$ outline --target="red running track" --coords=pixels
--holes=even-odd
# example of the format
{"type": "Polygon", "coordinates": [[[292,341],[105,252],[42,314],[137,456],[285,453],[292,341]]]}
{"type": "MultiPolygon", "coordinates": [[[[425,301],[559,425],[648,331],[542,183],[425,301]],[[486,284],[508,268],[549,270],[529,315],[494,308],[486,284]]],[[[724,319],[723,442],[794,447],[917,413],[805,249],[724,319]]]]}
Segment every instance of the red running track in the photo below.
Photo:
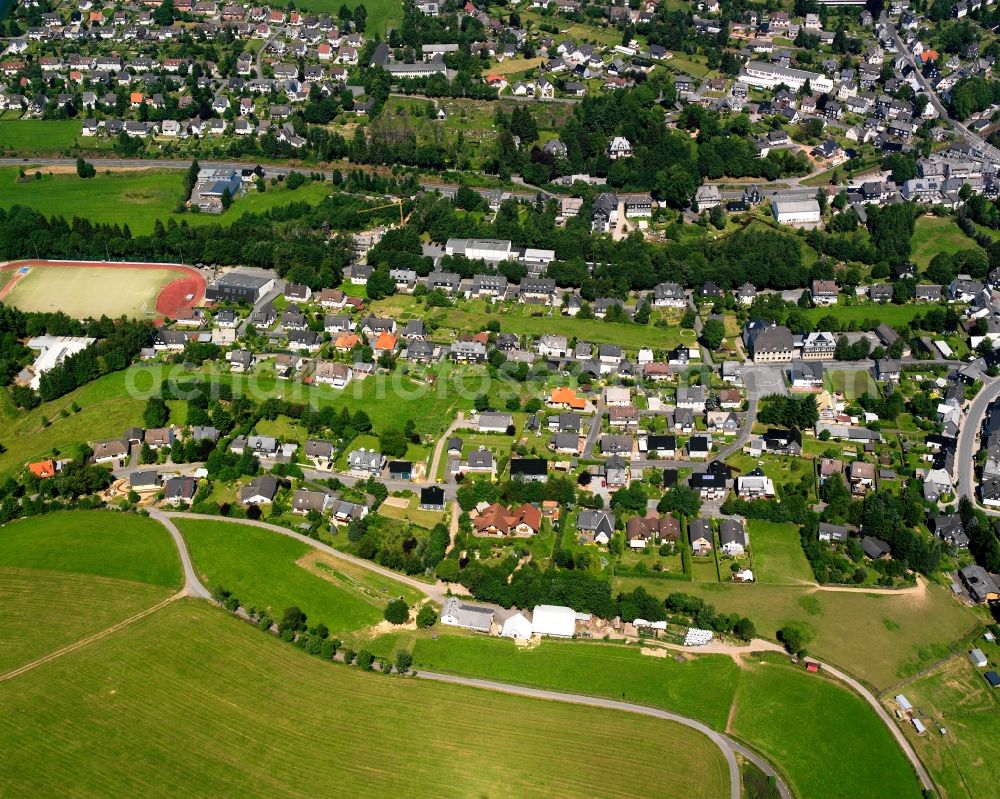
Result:
{"type": "MultiPolygon", "coordinates": [[[[196,269],[182,264],[159,263],[83,261],[56,261],[44,260],[31,260],[13,261],[0,265],[0,273],[37,265],[73,268],[82,266],[93,267],[127,269],[154,269],[175,271],[184,275],[162,287],[155,303],[157,313],[163,316],[177,318],[180,312],[196,307],[203,302],[207,283],[204,278],[196,269]]],[[[21,277],[15,274],[0,290],[0,300],[7,296],[21,277]]]]}

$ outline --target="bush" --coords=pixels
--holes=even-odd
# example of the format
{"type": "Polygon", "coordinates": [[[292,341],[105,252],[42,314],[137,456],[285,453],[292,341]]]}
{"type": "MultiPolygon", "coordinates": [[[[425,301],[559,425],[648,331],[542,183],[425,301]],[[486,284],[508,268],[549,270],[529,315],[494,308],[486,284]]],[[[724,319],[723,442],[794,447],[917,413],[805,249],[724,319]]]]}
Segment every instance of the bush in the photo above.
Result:
{"type": "Polygon", "coordinates": [[[437,622],[438,615],[432,605],[424,604],[420,609],[417,615],[416,622],[418,627],[425,628],[433,626],[437,622]]]}
{"type": "Polygon", "coordinates": [[[395,667],[398,672],[404,674],[409,670],[412,664],[412,656],[407,650],[400,650],[396,653],[395,662],[395,667]]]}
{"type": "Polygon", "coordinates": [[[404,600],[398,599],[393,599],[388,604],[384,612],[384,618],[391,623],[397,625],[405,624],[408,620],[409,616],[409,609],[408,605],[404,600]]]}
{"type": "Polygon", "coordinates": [[[366,649],[362,649],[357,654],[357,663],[358,667],[365,671],[370,670],[374,661],[374,655],[366,649]]]}

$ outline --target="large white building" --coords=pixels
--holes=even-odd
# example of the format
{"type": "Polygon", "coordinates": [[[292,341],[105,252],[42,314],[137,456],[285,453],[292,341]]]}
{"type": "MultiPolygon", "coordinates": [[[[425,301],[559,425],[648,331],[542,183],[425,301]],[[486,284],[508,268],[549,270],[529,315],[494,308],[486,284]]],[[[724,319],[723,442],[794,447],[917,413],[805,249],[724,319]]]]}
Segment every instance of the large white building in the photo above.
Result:
{"type": "Polygon", "coordinates": [[[808,81],[813,92],[823,93],[832,91],[833,87],[832,80],[821,74],[764,62],[752,61],[746,65],[744,73],[740,77],[740,81],[762,88],[772,89],[782,84],[786,86],[792,91],[798,91],[808,81]]]}
{"type": "Polygon", "coordinates": [[[60,364],[67,358],[81,351],[94,343],[96,339],[87,337],[59,336],[44,335],[31,338],[27,343],[28,348],[40,351],[32,366],[23,371],[19,377],[36,391],[39,387],[41,375],[60,364]]]}
{"type": "Polygon", "coordinates": [[[786,199],[777,197],[772,200],[772,212],[775,219],[778,223],[794,226],[815,226],[821,222],[821,212],[817,200],[812,198],[802,199],[786,199]]]}
{"type": "Polygon", "coordinates": [[[532,615],[532,632],[536,635],[545,635],[557,637],[572,637],[575,633],[575,627],[578,615],[586,619],[590,617],[586,614],[578,614],[571,608],[563,606],[539,605],[534,608],[532,615]]]}

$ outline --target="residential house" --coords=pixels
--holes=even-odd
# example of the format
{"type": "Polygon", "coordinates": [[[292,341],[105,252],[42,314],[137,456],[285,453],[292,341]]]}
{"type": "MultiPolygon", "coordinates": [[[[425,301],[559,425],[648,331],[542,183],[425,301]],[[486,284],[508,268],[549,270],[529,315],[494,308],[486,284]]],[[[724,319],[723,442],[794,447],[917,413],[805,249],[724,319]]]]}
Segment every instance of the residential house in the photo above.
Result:
{"type": "Polygon", "coordinates": [[[705,519],[697,518],[689,521],[688,526],[688,533],[689,541],[692,551],[695,556],[702,557],[708,556],[714,546],[714,535],[712,528],[711,521],[705,519]]]}
{"type": "Polygon", "coordinates": [[[749,545],[747,533],[742,521],[730,518],[720,520],[719,530],[720,549],[726,554],[732,557],[737,557],[744,554],[749,545]]]}

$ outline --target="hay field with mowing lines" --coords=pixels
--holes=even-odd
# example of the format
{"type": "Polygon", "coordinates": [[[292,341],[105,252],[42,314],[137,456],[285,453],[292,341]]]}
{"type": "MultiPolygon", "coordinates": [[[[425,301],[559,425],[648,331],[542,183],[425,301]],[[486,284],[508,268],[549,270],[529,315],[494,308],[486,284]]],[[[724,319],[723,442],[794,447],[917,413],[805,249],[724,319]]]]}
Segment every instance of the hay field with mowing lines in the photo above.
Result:
{"type": "Polygon", "coordinates": [[[97,510],[93,511],[62,511],[20,520],[5,527],[0,537],[0,566],[76,573],[144,583],[178,590],[183,584],[179,559],[174,545],[165,529],[156,521],[139,515],[97,510]]]}
{"type": "Polygon", "coordinates": [[[304,797],[312,796],[503,797],[601,796],[609,799],[654,796],[664,799],[721,799],[729,796],[728,773],[720,752],[704,736],[667,722],[627,714],[373,674],[319,661],[202,603],[181,600],[102,640],[0,685],[0,740],[6,765],[0,774],[0,795],[52,796],[71,786],[74,796],[179,796],[304,797]],[[579,734],[584,730],[606,742],[626,741],[641,754],[623,768],[611,767],[605,758],[588,755],[579,734]]]}
{"type": "Polygon", "coordinates": [[[169,596],[170,590],[133,582],[69,573],[0,567],[0,613],[5,621],[0,628],[0,674],[6,673],[48,653],[105,629],[169,596]]]}
{"type": "Polygon", "coordinates": [[[140,516],[97,511],[69,511],[28,518],[7,525],[0,534],[0,613],[5,621],[0,627],[0,675],[42,656],[100,631],[170,596],[181,583],[179,559],[166,531],[156,522],[140,516]]]}
{"type": "MultiPolygon", "coordinates": [[[[18,279],[3,301],[22,310],[40,312],[62,311],[74,318],[99,317],[103,314],[113,318],[123,315],[138,318],[152,318],[156,313],[156,300],[161,288],[182,276],[178,272],[167,269],[133,269],[92,266],[65,267],[59,266],[32,265],[29,272],[18,279]]],[[[6,283],[14,274],[5,271],[0,282],[6,283]]]]}

